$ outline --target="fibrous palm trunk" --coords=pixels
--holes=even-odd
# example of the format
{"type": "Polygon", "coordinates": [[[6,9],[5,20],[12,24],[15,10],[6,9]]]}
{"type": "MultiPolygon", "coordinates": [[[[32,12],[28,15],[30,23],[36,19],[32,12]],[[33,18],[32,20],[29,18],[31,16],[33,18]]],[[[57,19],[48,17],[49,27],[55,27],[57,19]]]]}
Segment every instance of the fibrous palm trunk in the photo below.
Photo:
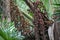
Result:
{"type": "MultiPolygon", "coordinates": [[[[60,6],[58,7],[58,6],[53,8],[55,9],[54,12],[53,17],[55,22],[54,23],[54,40],[60,40],[60,31],[59,33],[60,29],[60,6]]],[[[59,5],[58,3],[57,5],[59,5]]]]}
{"type": "MultiPolygon", "coordinates": [[[[11,21],[10,12],[10,0],[2,0],[1,3],[1,7],[3,10],[3,16],[7,18],[7,22],[10,22],[11,21]]],[[[4,18],[3,17],[3,19],[4,19],[4,18]]]]}

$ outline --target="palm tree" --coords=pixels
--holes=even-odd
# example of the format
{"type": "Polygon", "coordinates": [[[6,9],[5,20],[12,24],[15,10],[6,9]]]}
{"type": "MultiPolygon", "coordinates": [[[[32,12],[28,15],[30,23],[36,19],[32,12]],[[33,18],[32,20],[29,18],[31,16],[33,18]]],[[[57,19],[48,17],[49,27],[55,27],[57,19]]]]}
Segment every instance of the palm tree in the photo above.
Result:
{"type": "MultiPolygon", "coordinates": [[[[6,6],[5,7],[3,6],[3,8],[2,9],[6,9],[6,10],[4,10],[5,13],[8,19],[8,15],[10,17],[10,21],[12,18],[13,24],[11,24],[12,22],[8,24],[8,22],[6,23],[6,20],[4,21],[4,24],[6,25],[7,23],[9,27],[5,27],[2,22],[2,25],[3,25],[2,27],[2,29],[0,29],[0,36],[2,36],[0,38],[2,37],[4,40],[40,40],[41,39],[41,40],[46,40],[46,39],[49,40],[49,39],[52,40],[54,38],[54,40],[59,40],[59,36],[58,36],[59,34],[58,34],[59,33],[59,29],[56,28],[59,28],[58,24],[59,25],[60,17],[59,16],[60,16],[59,11],[60,11],[59,7],[60,8],[60,5],[59,2],[60,2],[60,0],[41,0],[38,2],[38,0],[36,4],[36,0],[32,0],[31,1],[29,0],[29,2],[27,2],[27,0],[5,0],[6,1],[2,0],[3,1],[4,1],[6,6]],[[54,20],[54,25],[56,24],[56,26],[54,26],[54,37],[53,36],[49,36],[50,37],[45,39],[46,34],[48,34],[46,31],[47,31],[48,28],[48,26],[49,28],[53,28],[53,26],[50,25],[49,23],[52,22],[50,20],[54,20]],[[47,26],[45,26],[45,28],[47,28],[46,30],[44,29],[42,32],[43,32],[43,36],[39,36],[41,32],[41,31],[38,31],[42,29],[42,27],[44,27],[44,26],[38,24],[41,24],[41,23],[39,23],[38,21],[36,21],[38,18],[40,20],[39,18],[41,18],[42,16],[41,15],[43,15],[43,19],[42,20],[44,21],[42,23],[44,23],[43,25],[47,25],[47,26]],[[18,33],[21,32],[22,34],[21,35],[23,35],[26,38],[20,39],[16,37],[20,37],[21,38],[19,35],[21,34],[20,34],[17,36],[17,31],[16,30],[20,31],[18,33]],[[40,2],[41,4],[38,5],[38,8],[39,8],[39,12],[35,10],[38,10],[37,8],[37,4],[40,2]],[[41,26],[41,28],[40,29],[37,27],[37,24],[38,26],[41,26]],[[13,3],[13,6],[12,9],[10,9],[10,8],[13,3]],[[13,30],[13,33],[11,33],[11,30],[13,30]],[[38,12],[39,14],[34,14],[38,12]],[[52,18],[52,15],[55,19],[52,18]],[[46,12],[47,14],[44,14],[46,12]],[[37,16],[34,16],[34,15],[37,15],[37,16]],[[33,20],[35,23],[33,23],[33,20]],[[34,29],[37,29],[37,30],[34,30],[34,29]],[[47,22],[49,22],[48,24],[47,22]],[[36,31],[35,33],[34,31],[36,31]],[[40,33],[38,34],[38,32],[40,33]],[[44,32],[46,32],[46,34],[44,32]],[[13,36],[11,36],[12,34],[13,36]],[[30,1],[30,4],[29,4],[30,1]],[[11,10],[11,13],[10,10],[11,10]],[[35,28],[36,25],[36,28],[35,28]],[[12,1],[12,3],[11,2],[12,1]],[[7,5],[7,4],[9,4],[7,5]],[[12,12],[12,11],[14,11],[12,12]],[[13,12],[15,12],[13,13],[13,12]],[[48,21],[46,22],[46,21],[48,21]],[[15,25],[15,27],[14,26],[15,25]],[[21,25],[23,25],[21,26],[21,25]],[[25,31],[23,32],[23,31],[25,31]],[[35,39],[35,38],[37,38],[35,39]],[[10,1],[10,2],[9,2],[10,1]],[[42,4],[42,5],[41,5],[42,4]],[[34,9],[33,9],[34,8],[34,9]],[[36,8],[36,9],[35,8],[36,8]],[[13,10],[12,10],[13,9],[13,10]],[[9,11],[9,12],[8,11],[9,11]],[[41,14],[40,14],[41,13],[41,14]],[[48,15],[48,16],[47,15],[48,15]],[[39,16],[39,17],[38,17],[39,16]],[[57,16],[57,17],[56,16],[57,16]],[[36,17],[37,17],[37,18],[36,17]],[[35,19],[36,18],[36,19],[35,19]],[[43,19],[44,19],[44,20],[43,19]],[[38,23],[37,22],[38,22],[38,23]],[[45,24],[46,23],[46,24],[45,24]],[[10,25],[11,24],[11,25],[10,25]],[[12,26],[11,25],[12,25],[12,26]],[[4,26],[4,27],[3,27],[4,26]],[[16,29],[17,28],[17,29],[16,29]],[[39,30],[38,30],[39,29],[39,30]],[[16,32],[16,33],[15,32],[16,32]],[[14,34],[14,35],[13,34],[14,34]],[[16,34],[16,35],[15,35],[16,34]],[[35,35],[36,34],[36,35],[35,35]],[[45,35],[45,36],[44,36],[45,35]],[[40,38],[41,37],[41,38],[40,38]],[[42,39],[41,39],[42,38],[42,39]]],[[[52,30],[50,29],[50,31],[49,31],[49,35],[53,35],[53,33],[52,34],[50,34],[50,31],[53,32],[53,29],[52,30]]],[[[2,13],[3,11],[0,12],[1,13],[4,14],[2,13]]],[[[1,3],[1,0],[0,0],[0,3],[1,3]]],[[[0,8],[1,8],[1,5],[0,5],[0,8]]],[[[5,15],[2,15],[5,16],[5,15]]],[[[2,19],[2,16],[1,19],[2,19]]],[[[2,21],[2,20],[1,20],[2,21]]],[[[48,36],[47,37],[48,37],[48,36]]]]}

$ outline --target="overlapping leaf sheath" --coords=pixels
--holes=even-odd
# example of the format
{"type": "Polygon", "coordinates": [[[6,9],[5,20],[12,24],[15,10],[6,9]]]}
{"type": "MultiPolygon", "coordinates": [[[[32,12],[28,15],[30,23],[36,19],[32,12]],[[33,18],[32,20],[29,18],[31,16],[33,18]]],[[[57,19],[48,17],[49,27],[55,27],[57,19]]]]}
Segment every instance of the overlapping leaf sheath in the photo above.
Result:
{"type": "Polygon", "coordinates": [[[48,31],[48,25],[49,25],[53,22],[51,21],[46,17],[44,13],[40,11],[38,7],[37,7],[39,3],[34,3],[34,4],[29,0],[25,0],[26,3],[30,8],[34,14],[34,22],[33,22],[35,26],[34,28],[35,30],[34,29],[35,33],[35,40],[49,40],[48,33],[47,29],[48,31]]]}

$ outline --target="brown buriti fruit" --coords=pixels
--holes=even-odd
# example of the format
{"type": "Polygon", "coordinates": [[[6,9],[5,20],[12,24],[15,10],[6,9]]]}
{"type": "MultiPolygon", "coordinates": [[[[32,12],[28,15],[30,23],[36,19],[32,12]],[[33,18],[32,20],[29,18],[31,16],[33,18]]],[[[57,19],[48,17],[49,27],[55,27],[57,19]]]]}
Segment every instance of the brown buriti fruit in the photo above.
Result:
{"type": "MultiPolygon", "coordinates": [[[[54,23],[48,19],[45,15],[46,14],[43,14],[43,12],[41,12],[37,6],[38,3],[37,2],[33,3],[29,0],[25,0],[26,3],[30,8],[34,14],[34,25],[35,31],[34,29],[35,33],[35,40],[49,40],[48,33],[48,26],[52,23],[54,23]],[[46,27],[46,25],[47,25],[47,26],[46,27]]],[[[48,12],[44,12],[45,13],[46,13],[48,12]]],[[[41,2],[40,1],[40,3],[41,3],[41,2]]],[[[43,4],[42,3],[42,5],[43,5],[43,4]]],[[[46,11],[46,10],[45,9],[45,11],[46,11]]]]}
{"type": "Polygon", "coordinates": [[[14,2],[14,0],[10,0],[10,9],[11,19],[14,23],[16,28],[17,28],[18,31],[22,31],[22,29],[24,34],[24,32],[29,33],[30,31],[31,30],[27,29],[29,27],[29,23],[27,19],[23,18],[25,17],[23,16],[21,10],[20,12],[18,7],[14,2]],[[28,32],[28,30],[29,30],[29,31],[28,32]]]}

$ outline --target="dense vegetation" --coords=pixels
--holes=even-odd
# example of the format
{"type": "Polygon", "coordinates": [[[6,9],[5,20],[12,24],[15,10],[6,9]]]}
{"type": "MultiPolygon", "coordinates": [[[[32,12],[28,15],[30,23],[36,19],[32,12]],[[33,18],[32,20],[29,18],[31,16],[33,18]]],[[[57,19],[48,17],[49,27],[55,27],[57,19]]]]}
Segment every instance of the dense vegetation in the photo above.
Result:
{"type": "Polygon", "coordinates": [[[57,21],[60,22],[60,0],[0,0],[0,40],[49,40],[50,39],[48,34],[48,30],[49,26],[53,26],[51,25],[57,21]]]}

